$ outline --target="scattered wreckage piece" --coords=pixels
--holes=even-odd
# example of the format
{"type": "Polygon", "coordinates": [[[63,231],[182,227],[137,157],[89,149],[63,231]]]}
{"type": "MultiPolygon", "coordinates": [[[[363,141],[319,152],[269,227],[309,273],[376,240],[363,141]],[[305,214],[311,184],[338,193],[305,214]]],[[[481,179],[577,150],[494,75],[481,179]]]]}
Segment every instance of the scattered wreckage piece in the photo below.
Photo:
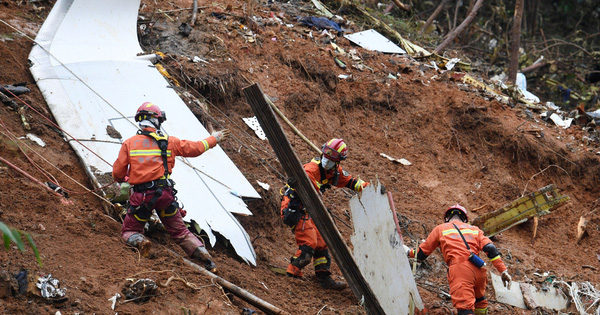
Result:
{"type": "Polygon", "coordinates": [[[267,100],[259,84],[256,83],[243,89],[244,94],[266,135],[288,177],[308,210],[323,238],[327,244],[345,278],[356,297],[364,302],[364,306],[369,314],[385,314],[381,305],[358,266],[335,224],[332,217],[317,194],[300,161],[267,100]]]}
{"type": "Polygon", "coordinates": [[[29,93],[31,90],[25,86],[25,83],[19,83],[21,84],[7,85],[1,85],[0,83],[0,93],[3,93],[7,95],[12,95],[17,96],[22,94],[29,93]]]}
{"type": "Polygon", "coordinates": [[[454,72],[450,75],[452,79],[463,82],[463,83],[471,85],[479,89],[491,94],[500,102],[507,105],[509,101],[509,97],[505,95],[501,92],[495,89],[476,79],[467,73],[454,72]]]}
{"type": "Polygon", "coordinates": [[[40,277],[37,281],[36,286],[40,291],[40,295],[44,298],[49,302],[55,304],[61,304],[67,301],[69,299],[66,295],[66,288],[61,288],[60,284],[58,279],[54,278],[50,273],[48,275],[40,277]]]}
{"type": "MultiPolygon", "coordinates": [[[[68,136],[67,140],[80,159],[87,174],[95,187],[102,187],[112,181],[111,176],[103,176],[112,172],[112,163],[118,155],[121,144],[113,138],[115,131],[122,135],[133,135],[139,128],[132,116],[138,106],[147,100],[159,104],[169,115],[169,119],[161,126],[164,133],[186,139],[201,139],[211,135],[195,116],[173,87],[175,83],[172,79],[168,83],[160,70],[159,53],[145,54],[139,44],[136,29],[140,0],[124,1],[112,0],[97,2],[78,0],[58,0],[39,31],[29,57],[32,64],[30,70],[57,122],[68,136]],[[106,125],[112,126],[109,134],[106,125]],[[109,182],[100,182],[105,177],[109,182]],[[88,141],[84,146],[80,141],[88,141]]],[[[207,234],[210,244],[215,245],[218,234],[230,241],[230,245],[243,260],[252,265],[256,265],[256,256],[250,238],[234,214],[252,215],[242,198],[260,198],[260,196],[221,147],[217,146],[196,159],[177,158],[177,163],[183,164],[174,170],[172,175],[177,181],[178,199],[185,204],[187,212],[186,220],[197,223],[207,234]]]]}
{"type": "Polygon", "coordinates": [[[420,60],[429,60],[434,61],[439,68],[447,68],[445,69],[450,70],[455,67],[463,71],[471,71],[472,69],[471,64],[457,60],[457,58],[447,58],[434,53],[430,54],[421,56],[414,58],[420,60]],[[445,67],[450,64],[454,64],[450,67],[445,67]]]}
{"type": "Polygon", "coordinates": [[[570,284],[566,282],[562,281],[558,281],[555,283],[563,285],[568,288],[570,296],[574,303],[578,312],[582,315],[595,314],[600,314],[600,291],[595,288],[591,283],[587,282],[580,282],[582,283],[573,282],[570,284]]]}
{"type": "Polygon", "coordinates": [[[502,282],[501,277],[491,272],[492,285],[494,289],[497,301],[524,309],[533,309],[540,307],[560,311],[566,309],[568,306],[569,301],[567,296],[561,290],[551,286],[545,286],[540,289],[530,284],[513,281],[509,289],[505,287],[502,282]]]}
{"type": "Polygon", "coordinates": [[[376,51],[384,53],[399,54],[406,54],[406,51],[401,48],[385,37],[376,31],[372,29],[364,31],[358,32],[353,34],[345,35],[343,36],[352,42],[364,48],[369,50],[376,51]]]}
{"type": "Polygon", "coordinates": [[[525,222],[531,218],[548,214],[559,206],[563,205],[571,199],[568,196],[560,194],[554,184],[551,184],[516,200],[494,211],[480,216],[472,220],[470,224],[480,227],[486,236],[490,237],[514,226],[525,222]]]}
{"type": "Polygon", "coordinates": [[[407,166],[409,166],[413,164],[409,161],[403,158],[399,159],[392,157],[384,153],[380,153],[380,157],[381,156],[395,163],[397,163],[407,166]]]}
{"type": "Polygon", "coordinates": [[[392,210],[388,195],[382,192],[383,186],[378,182],[363,188],[362,194],[354,196],[350,201],[350,206],[354,227],[354,233],[351,238],[353,246],[353,255],[359,268],[375,294],[386,314],[408,314],[410,301],[421,311],[424,307],[416,285],[407,255],[403,248],[403,243],[393,219],[397,214],[392,210]]]}
{"type": "Polygon", "coordinates": [[[138,279],[138,280],[124,287],[122,291],[123,294],[126,299],[124,303],[129,301],[142,302],[148,301],[152,297],[156,295],[155,293],[158,287],[154,281],[150,279],[138,279]]]}
{"type": "Polygon", "coordinates": [[[266,140],[267,139],[255,116],[254,117],[242,118],[242,119],[246,125],[250,127],[255,133],[258,138],[262,140],[266,140]]]}

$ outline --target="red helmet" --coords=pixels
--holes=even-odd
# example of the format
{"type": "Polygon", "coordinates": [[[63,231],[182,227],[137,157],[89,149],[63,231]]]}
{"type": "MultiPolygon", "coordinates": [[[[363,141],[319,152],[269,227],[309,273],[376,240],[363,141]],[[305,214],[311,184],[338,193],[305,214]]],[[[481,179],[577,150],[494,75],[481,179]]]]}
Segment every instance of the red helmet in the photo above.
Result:
{"type": "Polygon", "coordinates": [[[343,140],[344,139],[330,139],[327,143],[323,144],[322,149],[322,154],[328,159],[335,162],[339,162],[346,159],[347,157],[348,150],[347,146],[343,140]]]}
{"type": "Polygon", "coordinates": [[[137,122],[148,119],[151,117],[154,117],[158,119],[160,124],[166,120],[166,116],[165,112],[160,110],[158,106],[151,102],[144,102],[138,109],[135,117],[135,121],[137,122]]]}
{"type": "Polygon", "coordinates": [[[451,206],[445,211],[444,218],[445,222],[448,222],[451,216],[458,213],[462,218],[463,222],[468,222],[468,218],[467,211],[464,207],[458,204],[451,206]]]}

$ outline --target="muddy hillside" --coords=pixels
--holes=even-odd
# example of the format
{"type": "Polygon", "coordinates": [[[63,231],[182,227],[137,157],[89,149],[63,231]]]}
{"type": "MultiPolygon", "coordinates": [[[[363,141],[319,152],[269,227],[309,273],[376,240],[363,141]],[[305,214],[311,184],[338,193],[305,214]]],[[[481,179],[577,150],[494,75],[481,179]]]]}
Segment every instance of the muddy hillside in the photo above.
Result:
{"type": "MultiPolygon", "coordinates": [[[[440,222],[446,207],[460,202],[475,218],[552,183],[571,201],[539,219],[535,237],[532,219],[492,237],[515,280],[540,285],[546,279],[533,274],[556,276],[556,280],[599,283],[600,218],[595,210],[599,189],[598,147],[591,142],[581,142],[585,132],[577,124],[565,130],[539,118],[539,114],[511,101],[505,103],[452,77],[450,72],[437,70],[408,56],[368,51],[331,32],[326,33],[299,23],[297,17],[316,15],[311,2],[246,1],[226,0],[217,3],[200,1],[195,23],[188,36],[180,31],[181,23],[190,21],[192,0],[142,1],[138,21],[139,41],[145,52],[158,51],[166,55],[161,62],[181,86],[176,88],[201,122],[215,129],[229,128],[233,135],[222,146],[263,198],[246,202],[254,215],[238,218],[250,236],[257,254],[257,267],[245,265],[223,241],[209,249],[220,269],[218,275],[291,314],[365,314],[349,287],[341,292],[320,289],[310,267],[304,279],[291,279],[275,271],[286,266],[297,248],[292,234],[279,218],[280,189],[287,179],[268,141],[259,140],[241,118],[254,116],[241,90],[256,82],[289,120],[318,147],[330,138],[343,138],[349,146],[349,156],[342,166],[352,174],[370,182],[378,180],[392,192],[397,211],[404,220],[404,240],[414,247],[440,222]],[[585,235],[577,242],[577,227],[582,215],[588,219],[585,235]],[[411,161],[411,166],[393,163],[379,153],[411,161]],[[330,44],[334,43],[348,54],[342,54],[330,44]],[[271,185],[266,191],[257,181],[271,185]]],[[[14,243],[0,253],[0,314],[240,314],[246,309],[259,311],[183,262],[184,253],[164,232],[151,233],[153,247],[147,259],[120,240],[121,218],[95,191],[69,144],[65,141],[29,71],[28,58],[35,37],[55,1],[0,1],[0,43],[0,85],[23,84],[32,91],[4,101],[0,108],[0,221],[31,236],[42,260],[39,265],[29,244],[21,252],[14,243]],[[144,300],[118,301],[113,312],[111,298],[137,279],[151,279],[159,286],[154,295],[144,300]],[[38,278],[49,274],[60,281],[68,299],[50,300],[39,297],[38,278]],[[68,198],[49,190],[35,181],[59,183],[68,198]],[[46,143],[44,147],[26,137],[31,133],[46,143]],[[15,275],[27,273],[20,285],[15,275]]],[[[419,291],[430,314],[450,314],[446,268],[438,250],[418,270],[419,291]]],[[[351,226],[348,201],[355,193],[335,188],[324,195],[325,206],[351,226]]],[[[317,154],[284,124],[297,155],[306,163],[317,154]]],[[[530,314],[534,312],[494,302],[493,288],[489,285],[490,314],[530,314]]],[[[343,28],[350,32],[362,31],[363,24],[349,15],[343,28]]],[[[349,245],[352,229],[338,222],[339,230],[349,245]]],[[[334,279],[340,280],[342,274],[334,262],[334,279]]],[[[574,304],[567,310],[576,313],[574,304]]],[[[549,309],[542,314],[557,314],[549,309]]]]}

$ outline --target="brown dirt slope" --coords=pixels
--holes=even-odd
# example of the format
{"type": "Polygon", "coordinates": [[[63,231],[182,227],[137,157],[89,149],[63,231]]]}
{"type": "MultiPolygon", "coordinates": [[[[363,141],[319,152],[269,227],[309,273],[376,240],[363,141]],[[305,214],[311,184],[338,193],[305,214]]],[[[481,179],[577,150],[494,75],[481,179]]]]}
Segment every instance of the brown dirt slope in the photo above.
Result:
{"type": "MultiPolygon", "coordinates": [[[[582,265],[599,267],[596,251],[600,242],[598,217],[591,217],[587,236],[577,245],[574,240],[579,217],[591,210],[599,192],[597,148],[583,146],[579,126],[564,130],[525,116],[522,110],[507,107],[408,58],[381,54],[354,47],[343,36],[334,39],[344,50],[354,49],[371,71],[351,68],[352,58],[339,56],[349,66],[344,71],[335,65],[328,38],[295,22],[303,3],[289,4],[228,0],[218,4],[199,1],[203,9],[189,38],[178,34],[177,26],[191,17],[188,11],[168,12],[169,18],[157,12],[191,7],[191,1],[143,1],[140,23],[149,26],[150,32],[140,37],[144,49],[166,52],[165,66],[187,87],[180,89],[208,104],[208,116],[195,105],[189,105],[200,118],[216,126],[232,129],[234,137],[223,147],[261,194],[263,199],[248,202],[254,216],[239,218],[252,238],[258,257],[258,267],[252,268],[240,261],[221,242],[212,250],[221,276],[293,314],[351,314],[363,313],[350,289],[340,292],[320,291],[309,270],[307,280],[291,280],[270,270],[270,266],[284,267],[296,248],[292,235],[278,219],[279,188],[285,183],[282,171],[270,147],[256,138],[240,119],[253,115],[240,90],[256,81],[298,128],[317,145],[333,137],[345,138],[351,149],[343,168],[372,182],[377,178],[393,193],[398,212],[411,220],[405,238],[417,243],[439,222],[445,207],[458,202],[471,209],[487,205],[494,210],[522,195],[552,183],[572,198],[569,204],[540,219],[536,240],[532,240],[532,223],[525,223],[494,237],[516,281],[533,281],[535,271],[547,271],[563,280],[599,282],[599,273],[582,265]],[[378,154],[383,153],[413,162],[412,167],[393,164],[378,154]],[[255,41],[247,41],[245,27],[256,34],[255,41]],[[270,183],[272,188],[265,192],[255,181],[270,183]],[[195,55],[208,62],[191,63],[195,55]],[[541,127],[543,135],[526,132],[541,127]],[[268,19],[282,18],[283,26],[268,19]],[[338,79],[339,74],[351,75],[350,79],[338,79]]],[[[239,314],[244,307],[255,309],[200,275],[166,250],[182,251],[162,234],[153,235],[154,246],[151,257],[145,260],[119,240],[120,218],[105,210],[100,200],[75,183],[91,187],[74,153],[45,117],[52,117],[29,72],[27,58],[33,42],[0,23],[0,84],[24,82],[33,90],[21,98],[33,107],[23,109],[32,130],[24,130],[19,113],[9,106],[0,106],[0,156],[44,182],[51,175],[70,192],[69,203],[0,162],[0,220],[33,236],[42,257],[43,268],[36,265],[32,251],[0,251],[0,268],[5,278],[27,268],[34,282],[38,275],[53,274],[67,289],[68,301],[62,305],[51,305],[33,294],[3,294],[0,313],[19,314],[111,314],[109,298],[122,289],[129,279],[149,278],[161,283],[175,275],[199,287],[198,291],[175,280],[146,303],[117,303],[118,314],[239,314]],[[32,132],[48,143],[44,149],[27,140],[14,140],[32,132]]],[[[55,1],[1,1],[0,18],[33,37],[55,1]]],[[[325,204],[348,223],[348,200],[352,194],[339,189],[326,193],[325,204]]],[[[434,254],[420,278],[443,288],[447,285],[440,254],[434,254]]],[[[422,287],[420,291],[432,314],[446,314],[450,303],[422,287]]],[[[288,129],[288,134],[300,158],[307,162],[316,154],[288,129]]],[[[497,314],[529,314],[494,302],[490,311],[497,314]]],[[[348,242],[352,231],[340,223],[339,228],[348,242]]],[[[334,267],[336,277],[342,274],[334,267]]]]}

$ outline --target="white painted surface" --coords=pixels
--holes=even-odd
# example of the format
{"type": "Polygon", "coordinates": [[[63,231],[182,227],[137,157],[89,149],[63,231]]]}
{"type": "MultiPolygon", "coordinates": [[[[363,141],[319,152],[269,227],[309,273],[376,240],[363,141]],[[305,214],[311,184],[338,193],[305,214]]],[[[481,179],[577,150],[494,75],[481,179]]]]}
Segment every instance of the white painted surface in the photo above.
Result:
{"type": "Polygon", "coordinates": [[[524,291],[528,292],[533,302],[538,306],[540,306],[558,311],[566,309],[568,304],[568,298],[559,290],[551,286],[549,286],[547,291],[540,290],[536,287],[530,284],[517,282],[513,281],[510,290],[508,290],[504,287],[500,276],[491,273],[492,284],[496,293],[496,299],[501,302],[521,308],[527,309],[524,299],[523,294],[524,291]]]}
{"type": "Polygon", "coordinates": [[[360,197],[355,195],[350,201],[350,205],[354,227],[354,233],[351,239],[354,249],[353,256],[361,272],[373,291],[386,314],[408,314],[408,307],[411,294],[415,302],[415,306],[419,309],[424,308],[412,273],[408,258],[403,248],[403,244],[397,231],[394,220],[394,214],[390,207],[387,195],[380,193],[381,186],[369,185],[363,191],[360,197]]]}
{"type": "Polygon", "coordinates": [[[389,53],[406,54],[404,50],[382,35],[375,30],[371,29],[372,30],[368,30],[347,35],[343,36],[358,45],[366,49],[377,51],[385,53],[389,53]]]}
{"type": "MultiPolygon", "coordinates": [[[[107,134],[106,126],[113,126],[125,139],[134,135],[137,128],[132,119],[138,107],[145,101],[152,101],[167,113],[167,120],[163,125],[163,132],[182,139],[199,140],[206,138],[209,134],[166,80],[154,67],[147,56],[136,57],[142,50],[137,41],[137,16],[140,0],[102,0],[58,0],[36,37],[36,43],[29,57],[33,64],[31,71],[58,124],[69,134],[68,138],[105,140],[118,143],[95,142],[85,141],[84,145],[100,155],[101,159],[73,140],[70,143],[85,165],[88,173],[95,183],[97,174],[110,172],[121,145],[107,134]]],[[[212,231],[216,231],[230,240],[237,254],[251,264],[255,265],[255,254],[247,233],[231,213],[251,214],[242,200],[229,191],[233,190],[243,197],[260,198],[258,194],[220,147],[216,147],[199,157],[186,160],[193,168],[184,164],[180,157],[177,161],[172,176],[177,183],[178,197],[188,212],[187,220],[194,220],[206,231],[213,246],[216,240],[212,231]]]]}

